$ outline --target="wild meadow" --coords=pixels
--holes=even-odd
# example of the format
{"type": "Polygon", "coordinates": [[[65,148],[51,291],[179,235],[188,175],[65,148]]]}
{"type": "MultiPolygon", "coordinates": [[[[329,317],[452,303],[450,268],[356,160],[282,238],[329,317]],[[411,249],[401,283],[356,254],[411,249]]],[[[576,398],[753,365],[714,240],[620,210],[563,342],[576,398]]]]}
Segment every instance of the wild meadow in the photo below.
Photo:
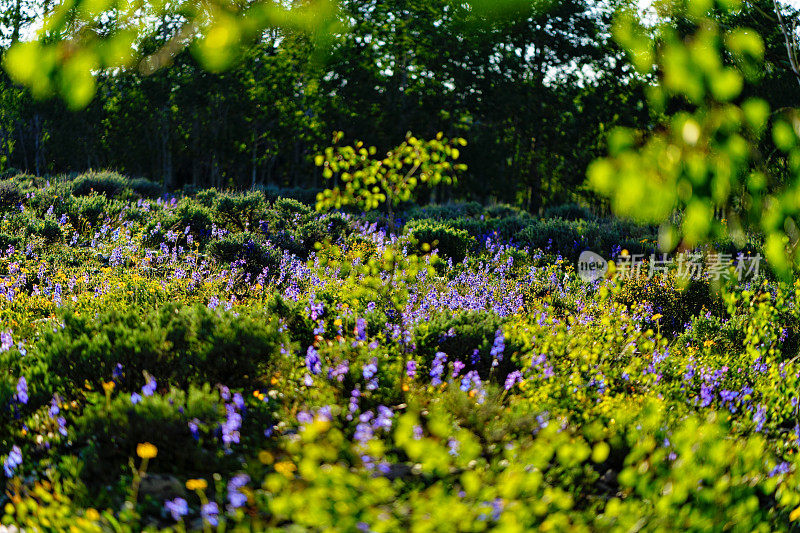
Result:
{"type": "Polygon", "coordinates": [[[686,280],[672,271],[584,281],[575,272],[581,250],[648,255],[655,249],[653,228],[593,217],[587,210],[566,206],[541,219],[511,207],[462,204],[401,209],[392,233],[383,214],[318,213],[302,202],[263,191],[243,194],[209,190],[179,197],[163,193],[156,184],[108,173],[92,173],[55,181],[21,175],[0,182],[1,298],[0,442],[5,488],[1,523],[29,531],[243,530],[458,531],[734,529],[744,531],[786,529],[800,514],[798,398],[800,325],[800,283],[778,281],[767,271],[752,279],[737,279],[733,267],[717,281],[706,275],[686,280]]]}
{"type": "Polygon", "coordinates": [[[276,531],[307,532],[601,531],[797,531],[800,524],[800,8],[786,0],[0,0],[0,532],[276,531]]]}

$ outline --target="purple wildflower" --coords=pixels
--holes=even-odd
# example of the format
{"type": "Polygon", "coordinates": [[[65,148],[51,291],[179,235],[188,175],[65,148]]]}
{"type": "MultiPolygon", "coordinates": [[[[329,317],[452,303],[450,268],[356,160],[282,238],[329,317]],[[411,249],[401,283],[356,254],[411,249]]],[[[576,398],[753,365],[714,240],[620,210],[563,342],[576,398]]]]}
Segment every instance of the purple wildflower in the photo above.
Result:
{"type": "Polygon", "coordinates": [[[204,520],[208,522],[211,526],[216,527],[218,524],[218,520],[219,508],[216,502],[209,502],[201,506],[201,515],[204,520]]]}
{"type": "Polygon", "coordinates": [[[441,378],[444,372],[444,365],[448,356],[443,352],[437,352],[435,355],[434,360],[432,364],[431,369],[429,374],[432,379],[431,384],[438,387],[442,382],[441,378]]]}
{"type": "Polygon", "coordinates": [[[16,398],[19,403],[23,404],[27,404],[29,399],[28,395],[28,391],[27,382],[24,376],[19,378],[16,388],[16,398]]]}
{"type": "Polygon", "coordinates": [[[406,364],[406,373],[409,379],[414,379],[416,375],[417,367],[417,363],[413,360],[409,360],[406,364]]]}
{"type": "Polygon", "coordinates": [[[174,500],[168,501],[165,502],[165,508],[171,515],[174,521],[179,521],[184,516],[188,514],[188,504],[186,500],[177,496],[174,500]]]}
{"type": "Polygon", "coordinates": [[[21,450],[18,445],[14,445],[11,451],[6,459],[4,463],[4,470],[5,474],[8,478],[12,477],[16,469],[22,462],[22,457],[21,450]]]}
{"type": "Polygon", "coordinates": [[[513,386],[522,381],[522,375],[520,371],[516,371],[509,373],[505,381],[505,390],[510,390],[513,386]]]}
{"type": "Polygon", "coordinates": [[[143,386],[142,390],[142,394],[147,397],[152,396],[156,390],[157,385],[156,381],[153,377],[148,375],[147,378],[147,383],[143,386]]]}

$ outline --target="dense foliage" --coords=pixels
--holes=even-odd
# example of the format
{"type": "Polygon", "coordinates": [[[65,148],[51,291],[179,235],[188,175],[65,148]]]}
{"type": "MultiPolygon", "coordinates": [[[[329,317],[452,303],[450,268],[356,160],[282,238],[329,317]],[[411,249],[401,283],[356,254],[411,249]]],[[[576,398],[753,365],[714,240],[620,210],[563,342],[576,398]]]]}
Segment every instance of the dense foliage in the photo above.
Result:
{"type": "MultiPolygon", "coordinates": [[[[588,163],[602,151],[604,133],[617,124],[633,126],[647,119],[640,83],[625,76],[630,72],[609,36],[610,17],[617,0],[602,3],[574,0],[519,2],[514,14],[486,27],[488,3],[441,0],[285,2],[289,4],[310,4],[319,12],[338,2],[339,27],[325,38],[316,38],[291,23],[245,38],[254,29],[232,30],[227,44],[236,48],[226,70],[209,69],[201,50],[180,38],[192,14],[180,10],[199,2],[143,2],[145,9],[164,10],[148,24],[126,27],[135,22],[115,13],[106,18],[88,14],[124,8],[121,3],[46,2],[41,0],[1,0],[0,5],[0,57],[5,68],[0,76],[0,172],[16,169],[41,175],[109,168],[158,181],[169,187],[301,187],[318,190],[325,184],[313,158],[329,145],[334,131],[344,131],[346,144],[363,139],[383,152],[401,143],[409,131],[426,140],[442,130],[449,138],[466,137],[472,148],[462,155],[469,169],[454,189],[437,189],[438,198],[495,198],[537,209],[544,204],[574,199],[588,163]],[[7,50],[16,39],[32,38],[31,21],[54,11],[61,13],[39,47],[18,45],[16,56],[7,50]],[[120,58],[115,53],[131,53],[126,69],[95,67],[120,58]],[[120,45],[103,45],[119,29],[120,45]],[[85,54],[72,53],[77,45],[87,48],[85,54]],[[580,73],[585,70],[597,73],[589,80],[580,73]]],[[[231,24],[244,13],[230,13],[238,4],[227,2],[219,13],[209,8],[203,13],[231,24]]],[[[246,4],[267,5],[284,3],[259,1],[246,4]]]]}
{"type": "Polygon", "coordinates": [[[188,197],[155,196],[150,184],[109,173],[56,181],[21,175],[2,183],[0,333],[0,449],[3,465],[3,523],[31,530],[248,529],[320,529],[386,531],[575,529],[579,530],[692,529],[782,530],[800,515],[798,396],[800,332],[800,283],[731,278],[718,285],[706,276],[685,285],[673,270],[656,276],[583,282],[575,273],[575,254],[587,246],[610,258],[628,237],[630,253],[650,254],[657,230],[603,219],[571,220],[579,210],[568,206],[556,211],[568,218],[539,219],[504,205],[457,204],[400,210],[396,234],[388,233],[383,215],[319,214],[298,200],[209,190],[188,197]]]}
{"type": "Polygon", "coordinates": [[[766,0],[670,0],[654,2],[648,17],[630,0],[478,0],[119,2],[0,0],[0,321],[0,530],[5,531],[399,531],[529,531],[795,530],[800,516],[800,281],[791,279],[800,261],[800,119],[793,109],[800,73],[796,9],[766,0]]]}

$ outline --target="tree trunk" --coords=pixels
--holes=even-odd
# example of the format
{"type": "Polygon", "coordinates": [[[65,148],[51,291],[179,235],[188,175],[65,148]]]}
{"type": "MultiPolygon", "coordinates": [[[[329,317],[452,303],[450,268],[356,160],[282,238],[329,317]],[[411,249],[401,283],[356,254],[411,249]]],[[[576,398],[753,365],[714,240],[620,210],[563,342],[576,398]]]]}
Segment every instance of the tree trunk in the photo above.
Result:
{"type": "Polygon", "coordinates": [[[192,144],[191,160],[192,172],[192,186],[196,188],[198,187],[200,182],[201,164],[199,145],[199,120],[196,108],[194,111],[192,128],[191,132],[192,144]]]}
{"type": "Polygon", "coordinates": [[[35,113],[33,123],[34,121],[34,169],[37,176],[41,176],[41,170],[44,165],[44,155],[43,153],[44,149],[42,139],[42,134],[41,117],[39,113],[35,113]]]}
{"type": "Polygon", "coordinates": [[[160,130],[161,152],[161,158],[162,166],[161,171],[165,186],[168,190],[174,187],[174,178],[172,154],[169,143],[170,137],[169,109],[165,104],[160,111],[160,130]]]}
{"type": "Polygon", "coordinates": [[[251,189],[255,188],[257,180],[257,138],[255,125],[252,132],[251,141],[252,145],[251,162],[251,189]]]}
{"type": "Polygon", "coordinates": [[[22,0],[16,0],[14,5],[12,18],[13,30],[12,28],[11,44],[15,43],[19,40],[22,22],[21,4],[22,0]]]}

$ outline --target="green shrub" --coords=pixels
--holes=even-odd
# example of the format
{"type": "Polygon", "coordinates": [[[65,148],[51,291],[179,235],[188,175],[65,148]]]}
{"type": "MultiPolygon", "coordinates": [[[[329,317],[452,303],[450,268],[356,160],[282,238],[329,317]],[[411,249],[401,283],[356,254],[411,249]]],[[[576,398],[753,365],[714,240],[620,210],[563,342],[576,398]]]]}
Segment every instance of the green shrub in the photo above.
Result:
{"type": "MultiPolygon", "coordinates": [[[[700,313],[689,318],[688,326],[678,337],[677,341],[687,346],[693,346],[700,349],[709,341],[713,342],[721,351],[733,353],[744,342],[746,325],[742,317],[724,318],[714,315],[710,313],[700,313]]],[[[682,324],[682,328],[688,324],[682,324]]]]}
{"type": "Polygon", "coordinates": [[[39,217],[43,217],[52,205],[56,213],[69,213],[71,204],[74,199],[71,195],[71,185],[67,182],[60,182],[51,185],[45,188],[37,188],[32,191],[32,195],[26,200],[26,206],[35,212],[39,217]]]}
{"type": "Polygon", "coordinates": [[[299,256],[308,257],[315,249],[315,244],[324,242],[326,240],[336,241],[341,235],[342,230],[346,227],[341,218],[334,217],[330,220],[335,221],[330,224],[325,220],[320,218],[309,220],[299,226],[293,234],[295,243],[299,244],[299,256]],[[340,233],[338,235],[330,231],[331,225],[336,225],[340,233]]]}
{"type": "Polygon", "coordinates": [[[152,210],[146,210],[137,206],[133,205],[131,206],[127,206],[122,210],[121,215],[124,220],[137,223],[138,224],[145,225],[150,220],[153,215],[152,210]]]}
{"type": "Polygon", "coordinates": [[[428,244],[432,249],[436,248],[443,257],[450,258],[455,262],[461,262],[465,257],[468,251],[475,243],[475,239],[464,230],[455,229],[443,223],[427,220],[416,220],[406,225],[406,233],[417,242],[417,250],[423,251],[422,244],[428,244]]]}
{"type": "Polygon", "coordinates": [[[463,230],[473,237],[478,239],[497,230],[497,220],[487,219],[463,218],[457,218],[447,222],[447,225],[458,230],[463,230]]]}
{"type": "Polygon", "coordinates": [[[11,246],[19,248],[23,242],[23,235],[17,235],[0,232],[0,251],[4,252],[11,246]]]}
{"type": "Polygon", "coordinates": [[[212,187],[213,188],[203,189],[196,192],[193,197],[198,202],[203,206],[209,208],[213,207],[215,201],[220,194],[220,193],[217,189],[212,187]]]}
{"type": "Polygon", "coordinates": [[[457,219],[463,217],[472,217],[480,215],[483,210],[483,206],[477,202],[469,202],[467,203],[459,203],[437,204],[422,206],[416,206],[412,208],[405,214],[404,218],[411,220],[427,219],[440,220],[448,220],[457,219]]]}
{"type": "Polygon", "coordinates": [[[587,208],[573,203],[547,207],[544,211],[542,218],[560,218],[566,220],[589,220],[595,218],[592,212],[587,208]]]}
{"type": "Polygon", "coordinates": [[[611,256],[612,251],[628,250],[630,254],[643,254],[648,255],[655,252],[657,239],[655,229],[617,220],[566,220],[559,218],[555,219],[544,219],[533,221],[521,230],[514,239],[521,244],[530,247],[561,254],[574,261],[583,250],[591,250],[610,259],[617,259],[611,256]]]}
{"type": "Polygon", "coordinates": [[[127,187],[131,189],[133,193],[142,198],[156,198],[164,194],[164,187],[160,184],[144,178],[135,178],[137,179],[132,179],[127,182],[127,187]]]}
{"type": "Polygon", "coordinates": [[[85,504],[95,506],[120,506],[122,494],[110,494],[102,487],[129,477],[128,458],[136,456],[137,443],[149,442],[157,446],[158,455],[150,464],[148,469],[150,476],[177,476],[178,481],[166,487],[167,493],[158,494],[162,499],[157,503],[161,506],[164,499],[185,496],[182,479],[189,477],[210,477],[214,473],[227,475],[240,467],[235,455],[224,454],[214,433],[225,418],[225,406],[218,393],[207,384],[202,387],[191,386],[187,391],[173,388],[162,394],[144,395],[134,404],[128,391],[115,391],[110,403],[102,393],[90,395],[85,410],[74,419],[69,436],[72,443],[71,452],[77,454],[83,462],[81,478],[88,488],[90,499],[85,504]],[[191,420],[198,425],[198,438],[194,438],[188,424],[191,420]]]}
{"type": "Polygon", "coordinates": [[[525,229],[534,224],[535,220],[531,216],[524,212],[523,214],[501,219],[496,224],[496,228],[499,238],[509,241],[519,242],[525,238],[520,235],[525,229]]]}
{"type": "Polygon", "coordinates": [[[692,279],[685,286],[681,286],[674,274],[654,276],[648,279],[646,271],[643,276],[629,278],[622,281],[620,291],[614,299],[632,308],[637,306],[646,305],[650,313],[662,315],[659,320],[663,333],[680,332],[694,317],[707,312],[719,317],[725,314],[725,305],[720,295],[713,292],[707,280],[692,279]]]}
{"type": "Polygon", "coordinates": [[[213,206],[215,215],[222,225],[231,228],[235,228],[241,230],[248,228],[253,228],[257,223],[259,219],[263,217],[266,206],[263,196],[257,192],[251,192],[246,194],[218,194],[214,200],[213,206]]]}
{"type": "Polygon", "coordinates": [[[74,394],[68,384],[88,381],[98,388],[112,376],[118,363],[126,373],[120,384],[127,390],[134,390],[142,385],[142,372],[147,371],[163,383],[185,388],[191,383],[224,383],[230,386],[254,387],[263,379],[280,347],[281,337],[274,322],[261,312],[236,316],[199,305],[187,306],[168,304],[152,311],[131,309],[104,312],[96,317],[80,316],[68,311],[63,316],[65,328],[43,334],[38,346],[42,359],[46,361],[53,379],[64,385],[55,389],[67,398],[74,394]]]}
{"type": "Polygon", "coordinates": [[[211,242],[209,245],[208,250],[212,257],[224,263],[229,263],[239,260],[243,261],[245,271],[254,274],[259,274],[264,268],[269,269],[271,275],[275,275],[280,264],[281,254],[271,246],[263,242],[264,239],[249,232],[241,232],[227,235],[211,242]]]}
{"type": "Polygon", "coordinates": [[[67,205],[68,215],[74,227],[81,227],[81,219],[89,222],[92,226],[96,226],[108,216],[114,214],[114,210],[111,208],[114,204],[101,195],[93,192],[92,194],[80,197],[70,197],[67,201],[67,205]]]}
{"type": "Polygon", "coordinates": [[[88,196],[94,193],[111,198],[121,194],[125,190],[127,183],[127,179],[123,176],[115,172],[109,171],[90,171],[79,176],[72,181],[71,186],[71,193],[75,196],[88,196]]]}
{"type": "MultiPolygon", "coordinates": [[[[496,339],[497,331],[502,329],[503,320],[495,314],[482,311],[462,311],[454,314],[448,313],[436,313],[427,320],[417,324],[413,332],[413,340],[416,347],[415,354],[419,356],[427,374],[436,353],[440,351],[446,353],[450,362],[458,360],[466,364],[465,370],[478,370],[484,379],[488,377],[492,368],[492,360],[491,351],[496,339]]],[[[495,377],[502,379],[509,372],[515,370],[511,355],[521,347],[512,340],[506,339],[502,358],[495,372],[495,377]]]]}
{"type": "Polygon", "coordinates": [[[595,234],[600,231],[598,225],[584,221],[568,221],[560,219],[550,219],[548,220],[538,220],[521,231],[518,236],[519,242],[532,248],[557,251],[570,257],[577,256],[583,250],[589,247],[585,236],[589,233],[595,234]]]}
{"type": "Polygon", "coordinates": [[[279,198],[271,208],[266,211],[264,224],[261,229],[267,238],[273,243],[284,250],[303,258],[307,258],[315,249],[315,245],[328,240],[332,242],[340,242],[352,231],[352,223],[341,213],[318,214],[309,207],[293,199],[279,198]]]}
{"type": "Polygon", "coordinates": [[[153,215],[151,220],[145,227],[145,244],[157,245],[163,242],[167,232],[171,231],[183,238],[185,228],[189,227],[191,232],[201,244],[205,244],[210,237],[213,223],[213,213],[211,209],[206,208],[189,198],[182,198],[174,208],[164,208],[153,215]]]}
{"type": "Polygon", "coordinates": [[[289,219],[289,220],[298,215],[303,216],[312,214],[312,208],[305,204],[295,199],[281,197],[276,199],[273,205],[272,205],[273,217],[279,219],[289,219]]]}
{"type": "Polygon", "coordinates": [[[61,227],[57,221],[51,218],[39,219],[31,219],[26,229],[27,235],[35,235],[43,238],[48,243],[54,243],[60,241],[64,235],[61,227]]]}
{"type": "Polygon", "coordinates": [[[522,212],[519,208],[506,204],[494,204],[486,207],[485,212],[489,217],[498,218],[511,218],[517,216],[529,215],[527,212],[522,212]]]}
{"type": "Polygon", "coordinates": [[[19,205],[25,201],[26,195],[18,184],[9,180],[0,180],[0,209],[7,210],[18,208],[19,205]]]}

